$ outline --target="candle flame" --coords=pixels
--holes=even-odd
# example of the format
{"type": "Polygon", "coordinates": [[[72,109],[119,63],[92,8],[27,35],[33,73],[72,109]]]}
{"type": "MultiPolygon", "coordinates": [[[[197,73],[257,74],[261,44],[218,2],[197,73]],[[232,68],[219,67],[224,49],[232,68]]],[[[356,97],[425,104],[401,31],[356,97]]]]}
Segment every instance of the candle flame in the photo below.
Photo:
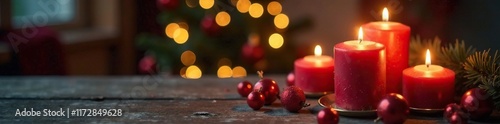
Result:
{"type": "Polygon", "coordinates": [[[363,39],[363,31],[362,27],[360,27],[358,33],[358,37],[359,43],[361,43],[363,39]]]}
{"type": "Polygon", "coordinates": [[[382,14],[382,20],[384,21],[388,21],[389,19],[389,13],[387,8],[384,8],[382,14]]]}
{"type": "Polygon", "coordinates": [[[321,45],[316,45],[315,50],[314,48],[314,52],[315,56],[321,56],[322,54],[322,50],[320,46],[321,45]]]}
{"type": "Polygon", "coordinates": [[[425,64],[428,68],[431,64],[431,60],[430,53],[429,49],[427,49],[426,54],[425,64]]]}

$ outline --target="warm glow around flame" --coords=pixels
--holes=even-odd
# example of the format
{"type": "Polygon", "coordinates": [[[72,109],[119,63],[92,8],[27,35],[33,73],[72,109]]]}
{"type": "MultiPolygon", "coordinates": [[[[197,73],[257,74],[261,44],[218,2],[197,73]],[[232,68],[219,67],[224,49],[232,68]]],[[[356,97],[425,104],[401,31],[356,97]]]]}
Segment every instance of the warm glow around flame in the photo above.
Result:
{"type": "Polygon", "coordinates": [[[314,48],[314,52],[315,56],[321,56],[322,54],[322,50],[320,46],[321,45],[316,45],[315,50],[314,48]]]}
{"type": "Polygon", "coordinates": [[[388,21],[389,19],[389,13],[387,8],[384,8],[382,14],[382,20],[384,21],[388,21]]]}
{"type": "Polygon", "coordinates": [[[427,66],[431,65],[431,58],[430,60],[431,56],[430,58],[430,53],[429,49],[427,49],[426,54],[425,65],[427,66]]]}
{"type": "Polygon", "coordinates": [[[362,27],[360,27],[358,33],[358,40],[362,41],[363,39],[363,31],[362,27]]]}

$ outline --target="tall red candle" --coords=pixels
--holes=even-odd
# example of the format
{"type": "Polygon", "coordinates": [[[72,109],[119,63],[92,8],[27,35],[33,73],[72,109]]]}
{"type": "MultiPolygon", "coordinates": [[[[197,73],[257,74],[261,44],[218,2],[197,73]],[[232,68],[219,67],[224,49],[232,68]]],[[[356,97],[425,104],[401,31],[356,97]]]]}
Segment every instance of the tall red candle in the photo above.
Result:
{"type": "Polygon", "coordinates": [[[385,94],[386,86],[385,82],[386,78],[385,70],[386,65],[384,45],[371,41],[362,41],[362,32],[360,28],[359,40],[353,40],[340,43],[334,46],[335,66],[335,98],[336,96],[335,107],[339,109],[350,110],[372,110],[376,109],[378,103],[385,94]]]}
{"type": "Polygon", "coordinates": [[[307,96],[311,96],[322,95],[328,93],[334,92],[334,78],[333,80],[334,72],[334,61],[332,57],[328,56],[321,55],[322,51],[319,45],[315,49],[315,55],[311,55],[295,61],[294,66],[295,81],[295,85],[299,87],[304,91],[307,96]]]}
{"type": "Polygon", "coordinates": [[[374,22],[369,23],[362,26],[364,30],[365,34],[365,39],[377,42],[384,44],[386,51],[387,63],[386,67],[387,79],[387,93],[401,93],[402,71],[408,67],[409,53],[409,45],[410,27],[400,23],[388,21],[388,12],[385,7],[383,17],[384,21],[374,22]]]}
{"type": "Polygon", "coordinates": [[[419,65],[403,70],[403,95],[407,100],[411,109],[443,109],[448,104],[453,102],[454,92],[455,73],[451,70],[437,65],[430,65],[430,55],[429,50],[427,50],[426,61],[426,65],[419,65]]]}

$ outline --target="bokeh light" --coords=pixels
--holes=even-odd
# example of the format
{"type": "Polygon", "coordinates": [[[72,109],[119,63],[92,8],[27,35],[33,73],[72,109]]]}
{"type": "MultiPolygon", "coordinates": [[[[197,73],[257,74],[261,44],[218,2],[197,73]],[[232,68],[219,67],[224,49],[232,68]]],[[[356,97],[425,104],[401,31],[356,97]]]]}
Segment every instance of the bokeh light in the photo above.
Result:
{"type": "Polygon", "coordinates": [[[223,66],[219,67],[219,68],[217,72],[217,76],[220,78],[230,78],[233,74],[232,69],[228,66],[223,66]]]}
{"type": "Polygon", "coordinates": [[[217,16],[216,14],[215,20],[218,25],[223,27],[228,25],[230,23],[231,19],[230,15],[226,12],[224,11],[220,11],[222,12],[217,13],[217,16]]]}
{"type": "Polygon", "coordinates": [[[217,67],[224,66],[231,66],[232,65],[232,61],[230,59],[226,58],[223,58],[219,60],[217,64],[217,67]]]}
{"type": "Polygon", "coordinates": [[[181,77],[186,78],[186,73],[187,67],[184,67],[180,69],[180,73],[179,73],[181,77]]]}
{"type": "Polygon", "coordinates": [[[176,23],[178,24],[180,28],[185,28],[183,29],[189,30],[189,25],[185,22],[178,22],[180,23],[176,23]]]}
{"type": "Polygon", "coordinates": [[[174,33],[180,26],[176,23],[170,23],[166,26],[165,30],[165,34],[170,38],[173,38],[174,34],[174,33]]]}
{"type": "Polygon", "coordinates": [[[179,44],[183,44],[188,40],[189,36],[189,35],[187,30],[183,28],[179,28],[175,30],[173,36],[174,41],[179,44]]]}
{"type": "Polygon", "coordinates": [[[235,78],[239,78],[246,77],[247,75],[246,69],[240,66],[237,66],[232,69],[233,74],[232,77],[235,78]]]}
{"type": "Polygon", "coordinates": [[[181,54],[181,61],[183,65],[188,66],[192,65],[194,64],[196,60],[196,56],[195,53],[189,50],[185,51],[181,54]]]}
{"type": "Polygon", "coordinates": [[[196,2],[198,1],[196,0],[185,0],[187,6],[191,8],[193,8],[197,6],[196,2]]]}
{"type": "Polygon", "coordinates": [[[197,66],[193,65],[189,66],[186,70],[186,74],[185,72],[186,78],[191,79],[197,79],[201,78],[202,74],[202,71],[197,66]]]}
{"type": "Polygon", "coordinates": [[[267,70],[268,63],[266,59],[262,59],[260,60],[254,64],[255,71],[256,70],[267,70]]]}
{"type": "Polygon", "coordinates": [[[284,41],[283,37],[279,34],[277,33],[272,34],[269,38],[269,42],[268,40],[270,46],[275,49],[277,49],[281,47],[283,45],[284,41]]]}
{"type": "Polygon", "coordinates": [[[245,13],[249,11],[249,8],[251,4],[250,0],[238,0],[237,4],[236,5],[237,10],[242,13],[245,13]]]}
{"type": "Polygon", "coordinates": [[[282,9],[282,7],[280,3],[276,1],[273,1],[269,3],[267,7],[267,10],[270,15],[276,15],[281,13],[282,9]]]}
{"type": "Polygon", "coordinates": [[[248,11],[249,11],[250,16],[254,18],[258,18],[262,16],[264,9],[263,11],[263,6],[261,4],[257,3],[252,3],[254,4],[251,4],[248,11]]]}
{"type": "Polygon", "coordinates": [[[289,23],[289,19],[287,15],[283,14],[279,14],[275,16],[274,21],[275,26],[280,29],[283,29],[287,27],[289,23]]]}
{"type": "Polygon", "coordinates": [[[237,2],[240,0],[230,0],[230,1],[233,6],[237,6],[237,2]]]}
{"type": "Polygon", "coordinates": [[[214,3],[214,0],[199,0],[199,2],[200,6],[204,9],[211,9],[209,8],[213,7],[214,3]]]}

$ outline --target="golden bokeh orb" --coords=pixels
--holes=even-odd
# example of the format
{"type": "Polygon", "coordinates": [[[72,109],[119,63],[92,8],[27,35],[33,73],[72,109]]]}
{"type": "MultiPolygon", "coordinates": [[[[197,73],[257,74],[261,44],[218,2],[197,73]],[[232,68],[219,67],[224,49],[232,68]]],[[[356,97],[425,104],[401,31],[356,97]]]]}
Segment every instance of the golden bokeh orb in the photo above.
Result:
{"type": "Polygon", "coordinates": [[[275,33],[270,36],[268,41],[270,46],[275,49],[277,49],[281,47],[283,45],[284,41],[283,37],[279,34],[277,33],[275,33]]]}
{"type": "Polygon", "coordinates": [[[175,30],[173,36],[174,41],[179,44],[183,44],[188,40],[189,36],[189,34],[187,30],[183,28],[179,28],[175,30]]]}
{"type": "Polygon", "coordinates": [[[193,65],[189,66],[186,70],[186,74],[185,72],[186,78],[191,79],[197,79],[201,78],[202,74],[202,72],[199,67],[195,66],[196,65],[193,65]]]}
{"type": "Polygon", "coordinates": [[[251,4],[248,11],[249,11],[250,16],[254,18],[258,18],[262,16],[264,9],[263,11],[263,6],[261,4],[257,3],[252,3],[254,4],[251,4]]]}
{"type": "Polygon", "coordinates": [[[216,23],[220,26],[222,27],[226,26],[230,23],[231,19],[230,15],[226,12],[224,11],[222,11],[218,13],[217,14],[215,18],[216,23]]]}
{"type": "Polygon", "coordinates": [[[219,67],[219,68],[217,72],[217,76],[220,78],[230,78],[233,74],[232,69],[228,66],[223,66],[219,67]]]}
{"type": "Polygon", "coordinates": [[[219,60],[218,61],[217,65],[218,67],[223,66],[231,66],[232,65],[232,61],[230,59],[226,58],[223,58],[219,60]]]}
{"type": "Polygon", "coordinates": [[[287,15],[283,14],[279,14],[275,16],[274,21],[275,26],[280,29],[283,29],[287,27],[289,23],[289,19],[287,15]]]}
{"type": "Polygon", "coordinates": [[[183,67],[180,69],[180,73],[179,73],[181,77],[186,78],[186,73],[187,67],[183,67]]]}
{"type": "Polygon", "coordinates": [[[194,64],[196,60],[196,56],[195,53],[189,50],[185,51],[181,54],[181,61],[183,65],[188,66],[192,65],[194,64]]]}
{"type": "Polygon", "coordinates": [[[281,13],[282,9],[282,7],[280,3],[276,1],[273,1],[269,3],[267,7],[267,10],[270,15],[276,15],[281,13]]]}
{"type": "Polygon", "coordinates": [[[215,1],[213,0],[199,0],[199,4],[201,7],[201,8],[205,9],[209,9],[213,7],[215,1]]]}
{"type": "Polygon", "coordinates": [[[247,75],[246,69],[241,66],[237,66],[232,69],[233,74],[232,77],[235,78],[239,78],[246,77],[247,75]]]}
{"type": "Polygon", "coordinates": [[[249,10],[249,8],[251,4],[250,0],[238,0],[236,4],[236,7],[239,12],[244,13],[248,12],[249,10]]]}
{"type": "Polygon", "coordinates": [[[174,33],[180,26],[176,23],[170,23],[166,26],[165,31],[165,33],[169,38],[173,38],[174,33]]]}

